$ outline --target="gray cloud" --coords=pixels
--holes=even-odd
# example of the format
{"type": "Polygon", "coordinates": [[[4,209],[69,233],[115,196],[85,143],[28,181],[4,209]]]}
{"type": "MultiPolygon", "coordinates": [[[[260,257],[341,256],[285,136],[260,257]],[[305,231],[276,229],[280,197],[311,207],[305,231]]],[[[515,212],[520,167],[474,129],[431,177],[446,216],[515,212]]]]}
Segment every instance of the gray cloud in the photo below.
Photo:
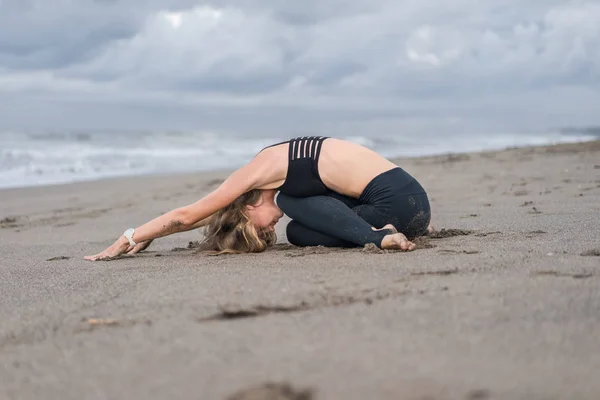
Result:
{"type": "Polygon", "coordinates": [[[52,69],[93,58],[97,50],[118,39],[130,37],[137,31],[139,24],[135,15],[124,16],[115,5],[105,6],[98,2],[79,3],[62,1],[44,2],[8,0],[2,3],[0,11],[0,64],[12,69],[52,69]]]}
{"type": "MultiPolygon", "coordinates": [[[[349,121],[363,127],[372,119],[393,121],[439,116],[439,120],[450,121],[482,118],[497,121],[518,115],[522,124],[533,124],[552,113],[554,121],[595,119],[585,106],[575,109],[568,104],[598,100],[600,73],[600,4],[594,1],[522,0],[456,0],[449,2],[412,0],[326,1],[309,0],[302,2],[250,0],[195,1],[71,0],[5,0],[0,2],[0,102],[10,97],[36,103],[39,114],[49,102],[70,105],[82,103],[108,108],[153,110],[168,105],[179,117],[171,123],[189,126],[202,124],[195,109],[211,110],[220,115],[239,115],[240,109],[267,118],[284,109],[287,119],[307,124],[307,114],[329,126],[344,126],[349,121]],[[331,117],[315,116],[326,111],[331,117]]],[[[114,112],[114,125],[136,125],[127,114],[114,112]]],[[[144,127],[148,122],[141,117],[136,124],[144,127]]],[[[10,117],[11,124],[18,124],[19,118],[10,117]]]]}

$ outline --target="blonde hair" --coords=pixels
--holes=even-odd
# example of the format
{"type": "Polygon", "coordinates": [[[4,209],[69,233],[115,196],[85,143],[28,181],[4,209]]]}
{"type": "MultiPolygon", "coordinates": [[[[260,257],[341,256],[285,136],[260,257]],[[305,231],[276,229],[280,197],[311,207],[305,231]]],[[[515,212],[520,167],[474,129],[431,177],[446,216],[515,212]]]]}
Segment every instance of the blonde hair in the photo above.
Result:
{"type": "Polygon", "coordinates": [[[246,205],[254,205],[261,199],[261,190],[255,189],[245,193],[232,202],[232,203],[213,214],[209,223],[204,230],[205,237],[200,247],[214,255],[223,254],[256,253],[261,252],[274,245],[277,238],[275,232],[268,232],[259,230],[253,225],[247,212],[246,205]]]}

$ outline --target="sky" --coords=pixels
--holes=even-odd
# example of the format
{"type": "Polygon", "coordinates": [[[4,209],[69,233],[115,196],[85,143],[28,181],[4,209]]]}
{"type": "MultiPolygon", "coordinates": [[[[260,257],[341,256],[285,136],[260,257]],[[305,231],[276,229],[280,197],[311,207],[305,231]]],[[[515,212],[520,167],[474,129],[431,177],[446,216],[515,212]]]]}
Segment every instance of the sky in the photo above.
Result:
{"type": "Polygon", "coordinates": [[[204,130],[253,134],[270,133],[372,133],[439,131],[517,131],[600,124],[600,0],[443,0],[225,0],[219,1],[159,0],[0,0],[0,130],[204,130]]]}

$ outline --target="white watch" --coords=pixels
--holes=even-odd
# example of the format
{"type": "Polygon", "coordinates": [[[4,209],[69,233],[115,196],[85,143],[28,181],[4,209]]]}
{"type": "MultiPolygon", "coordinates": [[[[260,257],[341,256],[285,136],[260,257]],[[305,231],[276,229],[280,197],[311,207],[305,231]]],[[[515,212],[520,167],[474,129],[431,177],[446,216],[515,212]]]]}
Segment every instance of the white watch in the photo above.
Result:
{"type": "Polygon", "coordinates": [[[135,231],[133,228],[128,228],[123,234],[123,236],[125,236],[129,242],[129,243],[131,246],[135,246],[136,244],[132,237],[135,231]]]}

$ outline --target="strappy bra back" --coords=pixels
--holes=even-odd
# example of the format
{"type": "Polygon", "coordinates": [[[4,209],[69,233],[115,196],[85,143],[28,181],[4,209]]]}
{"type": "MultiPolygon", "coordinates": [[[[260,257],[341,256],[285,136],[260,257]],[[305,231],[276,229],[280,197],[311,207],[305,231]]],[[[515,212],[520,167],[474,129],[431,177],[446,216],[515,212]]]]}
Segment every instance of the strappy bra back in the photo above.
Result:
{"type": "Polygon", "coordinates": [[[284,182],[278,189],[281,192],[294,197],[305,197],[321,195],[327,192],[328,190],[321,180],[318,169],[318,162],[320,155],[322,144],[328,137],[318,136],[308,136],[295,138],[266,147],[268,148],[289,142],[288,161],[288,169],[286,178],[284,182]]]}

